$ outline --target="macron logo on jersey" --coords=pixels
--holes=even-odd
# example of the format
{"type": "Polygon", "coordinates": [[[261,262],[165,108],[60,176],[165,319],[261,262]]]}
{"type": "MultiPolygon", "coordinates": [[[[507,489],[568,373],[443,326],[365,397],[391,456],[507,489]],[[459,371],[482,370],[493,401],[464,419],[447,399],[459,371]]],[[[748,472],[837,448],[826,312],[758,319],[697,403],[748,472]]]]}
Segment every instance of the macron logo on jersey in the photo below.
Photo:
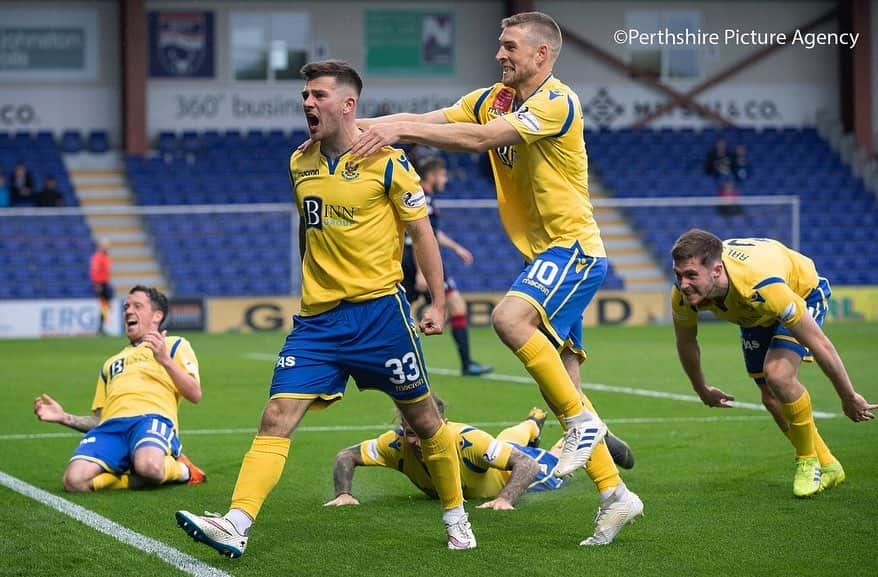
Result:
{"type": "Polygon", "coordinates": [[[561,96],[561,93],[551,90],[548,91],[549,99],[550,101],[555,99],[556,98],[561,96]]]}

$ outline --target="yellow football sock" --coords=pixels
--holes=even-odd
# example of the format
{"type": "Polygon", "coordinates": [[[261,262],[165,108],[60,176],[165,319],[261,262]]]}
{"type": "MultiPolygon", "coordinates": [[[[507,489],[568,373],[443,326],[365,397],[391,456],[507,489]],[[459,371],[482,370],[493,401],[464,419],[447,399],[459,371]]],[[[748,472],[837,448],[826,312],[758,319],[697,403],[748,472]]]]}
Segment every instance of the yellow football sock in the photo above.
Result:
{"type": "Polygon", "coordinates": [[[622,483],[618,470],[605,443],[601,442],[594,450],[591,457],[585,467],[586,472],[595,484],[600,493],[618,486],[622,483]]]}
{"type": "Polygon", "coordinates": [[[130,476],[127,474],[117,475],[110,473],[101,473],[92,479],[93,491],[107,490],[128,489],[130,486],[130,476]]]}
{"type": "Polygon", "coordinates": [[[241,509],[255,520],[266,498],[280,479],[291,444],[290,438],[269,436],[256,436],[249,451],[245,454],[233,494],[230,508],[241,509]]]}
{"type": "Polygon", "coordinates": [[[179,480],[183,474],[183,467],[176,459],[170,456],[166,456],[164,462],[164,476],[162,483],[174,482],[179,480]]]}
{"type": "Polygon", "coordinates": [[[559,419],[563,417],[572,417],[582,412],[582,406],[579,392],[572,382],[557,351],[546,336],[537,329],[527,342],[519,349],[515,353],[539,386],[541,394],[559,419]]]}
{"type": "Polygon", "coordinates": [[[459,460],[456,443],[455,435],[444,421],[441,426],[431,438],[421,440],[421,449],[424,457],[424,461],[437,492],[443,509],[447,510],[462,506],[463,502],[459,460]]]}
{"type": "Polygon", "coordinates": [[[539,433],[539,428],[533,420],[526,420],[516,425],[507,428],[500,432],[496,438],[503,441],[516,443],[520,445],[527,445],[537,437],[539,433]]]}
{"type": "MultiPolygon", "coordinates": [[[[836,459],[818,432],[816,426],[813,427],[813,438],[814,448],[821,466],[829,464],[835,463],[836,459]]],[[[789,430],[783,433],[792,441],[789,430]]]]}
{"type": "Polygon", "coordinates": [[[810,397],[806,389],[801,397],[792,403],[781,403],[781,411],[789,425],[788,437],[795,448],[797,458],[816,457],[814,438],[814,427],[810,397]]]}

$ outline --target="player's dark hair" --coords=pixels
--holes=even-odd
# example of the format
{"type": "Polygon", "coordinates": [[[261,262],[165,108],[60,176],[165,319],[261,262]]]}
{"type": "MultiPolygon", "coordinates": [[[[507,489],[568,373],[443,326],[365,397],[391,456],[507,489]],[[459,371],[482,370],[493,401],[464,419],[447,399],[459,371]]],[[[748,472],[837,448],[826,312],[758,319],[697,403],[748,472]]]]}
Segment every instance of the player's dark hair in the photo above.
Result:
{"type": "Polygon", "coordinates": [[[562,36],[560,28],[556,21],[550,16],[544,13],[536,11],[532,12],[524,12],[505,18],[501,22],[501,28],[505,29],[512,26],[524,26],[535,45],[545,43],[549,50],[551,62],[555,61],[559,55],[562,47],[562,36]]]}
{"type": "Polygon", "coordinates": [[[421,177],[425,177],[434,171],[447,168],[445,160],[439,156],[428,156],[416,163],[416,170],[421,177]]]}
{"type": "Polygon", "coordinates": [[[159,326],[160,330],[165,325],[168,317],[169,309],[169,305],[167,297],[160,291],[153,287],[147,287],[143,285],[137,285],[130,289],[128,294],[132,294],[136,292],[141,292],[147,295],[150,300],[154,310],[159,310],[162,312],[163,316],[159,326]]]}
{"type": "Polygon", "coordinates": [[[339,60],[326,60],[309,63],[303,66],[300,70],[301,75],[308,81],[321,77],[328,76],[335,78],[337,83],[346,85],[355,89],[357,96],[361,94],[363,86],[362,80],[359,74],[356,70],[350,63],[339,60]]]}
{"type": "Polygon", "coordinates": [[[699,229],[690,229],[677,239],[671,251],[672,258],[675,263],[695,258],[699,259],[700,265],[708,265],[721,261],[723,250],[723,245],[721,239],[709,232],[699,229]]]}

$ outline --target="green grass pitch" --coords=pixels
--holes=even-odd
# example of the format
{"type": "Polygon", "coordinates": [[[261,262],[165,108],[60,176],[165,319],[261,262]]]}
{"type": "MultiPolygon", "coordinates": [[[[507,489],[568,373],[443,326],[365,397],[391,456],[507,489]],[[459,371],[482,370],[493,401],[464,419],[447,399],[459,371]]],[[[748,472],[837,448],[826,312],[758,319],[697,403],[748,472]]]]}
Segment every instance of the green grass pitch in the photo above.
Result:
{"type": "MultiPolygon", "coordinates": [[[[588,575],[615,576],[716,575],[878,575],[878,422],[855,424],[843,417],[833,388],[815,365],[805,365],[800,376],[812,394],[814,409],[839,415],[818,420],[819,429],[848,472],[843,486],[803,501],[792,497],[793,451],[766,412],[750,409],[718,410],[664,394],[694,396],[677,362],[671,327],[602,327],[585,330],[590,359],[583,367],[583,381],[612,387],[588,393],[614,432],[632,445],[637,466],[622,477],[644,500],[646,517],[623,531],[613,546],[590,550],[576,545],[590,533],[598,498],[592,483],[581,473],[561,490],[524,496],[514,512],[468,510],[480,545],[475,551],[447,552],[438,507],[393,470],[357,469],[353,488],[361,507],[325,509],[320,505],[333,497],[331,462],[337,450],[384,431],[394,416],[391,402],[380,393],[349,388],[344,401],[325,411],[308,414],[294,440],[283,478],[264,506],[243,559],[229,560],[190,540],[174,523],[175,509],[226,511],[241,460],[255,431],[283,334],[188,335],[200,360],[204,401],[181,407],[181,435],[186,453],[210,475],[207,485],[70,495],[61,490],[60,477],[79,436],[61,426],[39,423],[31,411],[34,396],[48,391],[72,413],[87,413],[101,361],[124,346],[122,339],[94,338],[0,342],[0,472],[57,495],[236,576],[427,576],[588,575]],[[657,397],[638,394],[624,388],[658,392],[657,397]]],[[[78,577],[185,574],[155,556],[142,552],[0,485],[0,576],[18,575],[78,577]]],[[[541,402],[536,386],[512,380],[463,378],[436,373],[432,377],[433,389],[447,400],[449,419],[481,425],[493,434],[541,402]]],[[[703,360],[709,381],[746,402],[759,403],[759,392],[744,373],[735,326],[709,323],[701,328],[703,360]]],[[[878,402],[877,324],[832,324],[826,330],[842,354],[856,387],[869,401],[878,402]]],[[[471,330],[474,358],[497,366],[497,375],[526,376],[518,362],[486,327],[471,330]]],[[[443,369],[459,368],[451,336],[423,338],[428,366],[443,369]]],[[[543,437],[548,444],[561,433],[554,422],[543,437]]]]}

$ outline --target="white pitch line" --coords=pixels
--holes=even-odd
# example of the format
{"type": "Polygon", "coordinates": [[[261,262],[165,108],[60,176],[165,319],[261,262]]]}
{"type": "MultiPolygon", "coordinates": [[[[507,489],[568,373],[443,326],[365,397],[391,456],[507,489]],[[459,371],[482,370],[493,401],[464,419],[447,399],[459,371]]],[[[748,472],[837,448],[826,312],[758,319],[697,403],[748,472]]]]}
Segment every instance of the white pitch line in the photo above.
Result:
{"type": "MultiPolygon", "coordinates": [[[[647,389],[614,386],[597,383],[581,383],[585,390],[594,390],[624,394],[676,400],[701,404],[701,399],[695,395],[672,393],[647,389]]],[[[514,375],[507,375],[492,373],[479,376],[485,379],[526,384],[534,384],[533,378],[514,375]]],[[[735,401],[730,404],[735,408],[765,411],[766,410],[762,404],[735,401]]],[[[246,353],[244,357],[253,360],[275,360],[277,356],[264,353],[246,353]]],[[[461,373],[456,370],[434,367],[428,367],[428,371],[435,374],[457,376],[461,373]]],[[[812,413],[815,418],[835,418],[841,416],[837,413],[814,410],[812,413]]]]}
{"type": "Polygon", "coordinates": [[[232,577],[231,575],[161,542],[133,531],[88,509],[45,491],[0,471],[0,484],[27,497],[35,500],[86,525],[119,541],[149,554],[153,554],[183,572],[194,577],[232,577]]]}
{"type": "MultiPolygon", "coordinates": [[[[758,416],[752,415],[715,415],[702,417],[651,417],[609,418],[604,421],[609,424],[658,424],[681,423],[765,420],[767,415],[758,416]]],[[[303,426],[296,429],[296,433],[364,431],[384,431],[399,426],[391,422],[381,424],[365,425],[309,426],[303,426]]],[[[183,430],[182,437],[201,436],[248,434],[255,435],[256,428],[228,428],[224,429],[199,429],[183,430]]],[[[63,438],[80,438],[82,433],[29,433],[0,435],[0,441],[29,440],[63,438]]],[[[477,422],[470,421],[466,423],[480,428],[491,429],[516,425],[522,421],[477,422]]],[[[544,425],[551,427],[560,426],[556,421],[550,420],[544,425]]]]}
{"type": "MultiPolygon", "coordinates": [[[[696,395],[690,395],[645,389],[607,385],[598,383],[587,383],[583,382],[582,386],[585,391],[594,390],[649,397],[676,400],[701,404],[701,399],[696,395]]],[[[481,375],[481,378],[500,381],[508,381],[527,384],[534,384],[533,378],[511,375],[491,374],[481,375]]],[[[762,404],[735,401],[730,404],[735,408],[741,408],[762,411],[767,411],[762,404]]],[[[428,372],[445,375],[459,375],[459,371],[440,368],[428,368],[428,372]]],[[[840,416],[836,413],[817,411],[812,411],[813,416],[819,418],[834,418],[840,416]]]]}

